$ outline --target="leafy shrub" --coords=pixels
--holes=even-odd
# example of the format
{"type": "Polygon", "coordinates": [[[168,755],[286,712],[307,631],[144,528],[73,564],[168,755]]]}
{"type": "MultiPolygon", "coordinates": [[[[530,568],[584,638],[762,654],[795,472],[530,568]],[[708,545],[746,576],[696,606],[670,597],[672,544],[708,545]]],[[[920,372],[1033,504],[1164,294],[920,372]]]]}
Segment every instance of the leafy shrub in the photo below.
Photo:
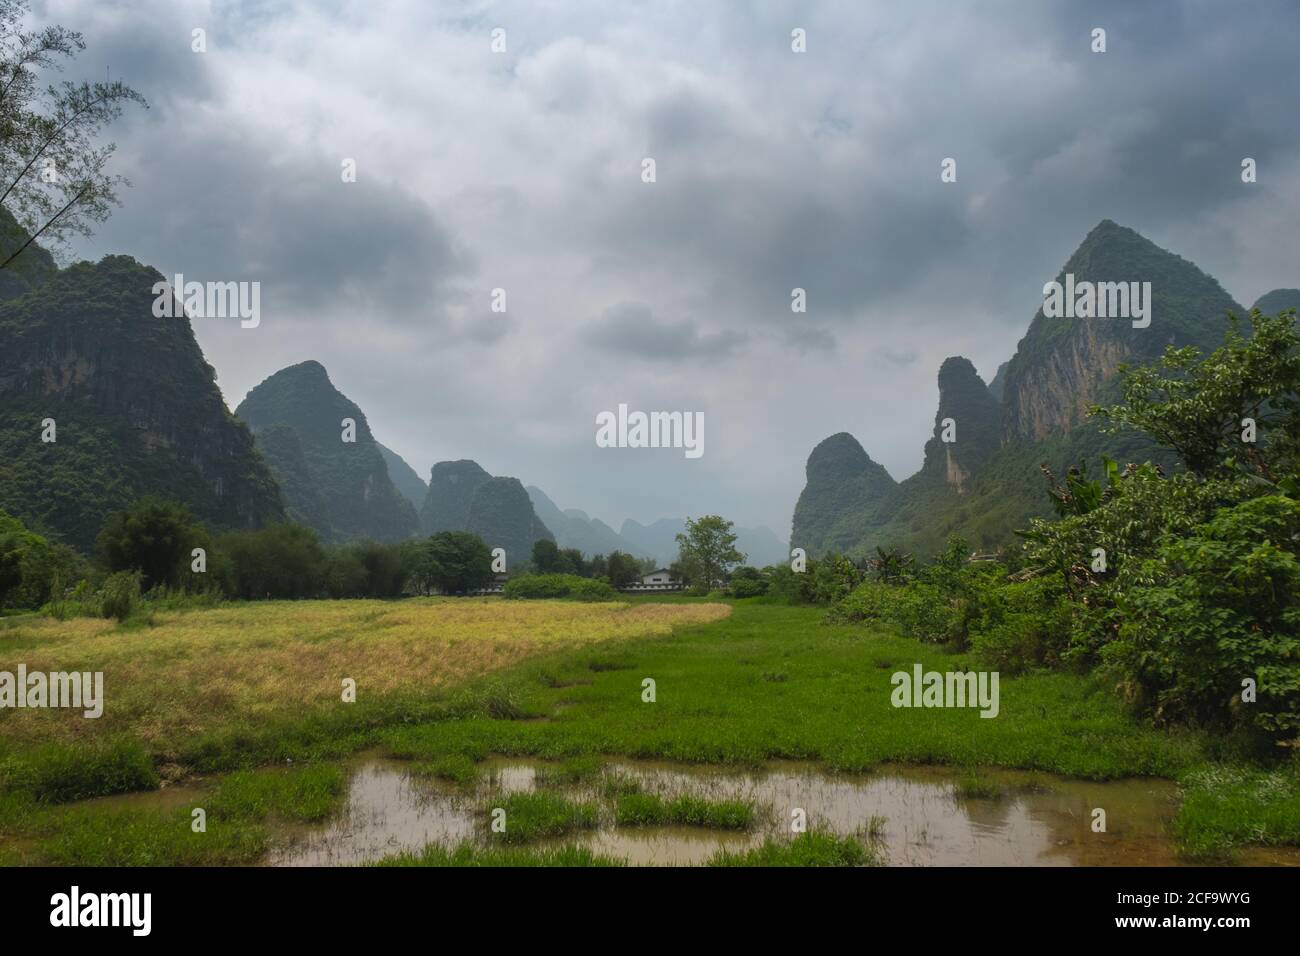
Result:
{"type": "Polygon", "coordinates": [[[1117,638],[1103,649],[1103,661],[1157,717],[1221,726],[1238,721],[1253,724],[1279,739],[1300,739],[1300,506],[1300,501],[1269,495],[1226,508],[1187,537],[1168,539],[1154,558],[1138,563],[1123,576],[1151,583],[1121,589],[1116,607],[1121,622],[1117,638]],[[1242,702],[1243,679],[1257,681],[1258,702],[1242,702]]]}
{"type": "Polygon", "coordinates": [[[794,606],[816,603],[815,572],[820,562],[808,558],[806,569],[802,572],[796,572],[787,564],[776,565],[770,569],[769,584],[769,593],[776,598],[783,599],[794,606]]]}
{"type": "Polygon", "coordinates": [[[847,596],[865,579],[866,575],[851,559],[842,555],[828,555],[817,563],[815,567],[811,569],[814,598],[818,603],[831,604],[847,596]]]}
{"type": "Polygon", "coordinates": [[[833,605],[825,617],[828,622],[841,624],[870,623],[896,623],[894,612],[900,589],[879,581],[869,580],[862,583],[848,595],[833,605]]]}
{"type": "Polygon", "coordinates": [[[39,801],[55,803],[126,792],[157,788],[158,780],[151,757],[143,744],[137,741],[120,739],[94,746],[83,746],[51,743],[36,748],[24,756],[21,762],[4,768],[5,789],[30,792],[39,801]]]}
{"type": "Polygon", "coordinates": [[[739,598],[753,597],[765,595],[769,588],[769,582],[757,568],[743,566],[733,571],[730,582],[730,591],[733,596],[739,598]]]}
{"type": "Polygon", "coordinates": [[[100,592],[100,604],[103,617],[123,621],[130,617],[139,605],[141,596],[140,592],[142,572],[136,570],[120,571],[110,575],[105,579],[100,592]]]}
{"type": "Polygon", "coordinates": [[[567,599],[585,601],[608,601],[617,599],[617,592],[606,582],[565,574],[520,575],[507,582],[503,590],[504,597],[508,599],[567,599]]]}
{"type": "Polygon", "coordinates": [[[274,524],[258,530],[234,532],[223,536],[217,541],[217,548],[233,565],[233,580],[231,587],[234,595],[249,600],[268,598],[278,599],[316,597],[324,590],[324,574],[326,555],[312,529],[292,524],[274,524]]]}
{"type": "Polygon", "coordinates": [[[141,571],[143,588],[152,588],[159,585],[178,586],[188,582],[191,576],[191,555],[194,548],[210,549],[210,538],[207,531],[183,505],[163,499],[145,496],[128,509],[110,514],[96,539],[107,569],[114,572],[134,570],[141,571]]]}
{"type": "Polygon", "coordinates": [[[977,616],[971,624],[970,646],[982,663],[1001,672],[1015,674],[1036,667],[1061,665],[1066,656],[1072,632],[1072,610],[1058,585],[1050,581],[1036,579],[1022,582],[1002,581],[989,582],[977,591],[977,616]]]}

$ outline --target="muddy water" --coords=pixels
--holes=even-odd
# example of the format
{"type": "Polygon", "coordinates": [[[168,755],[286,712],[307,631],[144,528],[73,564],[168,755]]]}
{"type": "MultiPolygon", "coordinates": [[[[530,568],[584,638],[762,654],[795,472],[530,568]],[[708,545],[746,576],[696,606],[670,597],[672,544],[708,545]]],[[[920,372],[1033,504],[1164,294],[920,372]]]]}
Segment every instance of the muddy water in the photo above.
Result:
{"type": "MultiPolygon", "coordinates": [[[[997,796],[959,797],[956,773],[939,769],[887,767],[869,775],[834,775],[808,764],[777,764],[756,772],[693,768],[650,762],[610,761],[604,771],[636,779],[648,793],[746,799],[758,806],[759,822],[752,832],[738,833],[687,827],[615,828],[607,818],[601,828],[564,839],[639,865],[687,865],[703,863],[721,848],[739,850],[761,844],[766,837],[788,838],[792,810],[805,810],[809,824],[875,841],[890,865],[1176,865],[1178,861],[1165,831],[1177,807],[1175,786],[1167,781],[1137,780],[1097,783],[1012,772],[980,771],[979,780],[999,791],[997,796]],[[1106,810],[1106,833],[1092,832],[1093,808],[1106,810]],[[866,835],[872,818],[885,818],[874,838],[866,835]]],[[[486,838],[483,808],[495,795],[534,789],[537,764],[515,761],[491,763],[478,787],[464,788],[411,776],[401,762],[367,758],[357,764],[345,812],[328,825],[294,830],[266,862],[275,865],[353,865],[434,842],[451,845],[486,838]]],[[[1300,856],[1292,851],[1268,853],[1260,851],[1241,862],[1297,864],[1300,856]]],[[[555,788],[575,798],[597,799],[592,784],[555,788]]]]}

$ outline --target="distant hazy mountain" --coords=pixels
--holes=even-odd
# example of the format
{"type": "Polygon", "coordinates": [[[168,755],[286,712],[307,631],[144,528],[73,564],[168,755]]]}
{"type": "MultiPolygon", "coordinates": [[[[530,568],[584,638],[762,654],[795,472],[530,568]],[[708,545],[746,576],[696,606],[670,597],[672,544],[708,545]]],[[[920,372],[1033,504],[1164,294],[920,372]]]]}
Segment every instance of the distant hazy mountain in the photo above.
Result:
{"type": "MultiPolygon", "coordinates": [[[[164,277],[129,256],[112,255],[59,270],[46,250],[34,243],[0,273],[0,507],[33,529],[51,534],[84,551],[91,548],[106,516],[151,493],[178,501],[215,530],[252,527],[285,518],[280,494],[245,425],[230,414],[188,320],[153,316],[154,285],[164,277]],[[53,420],[53,442],[42,441],[46,419],[53,420]]],[[[28,237],[6,209],[0,208],[0,260],[21,246],[28,237]]]]}
{"type": "MultiPolygon", "coordinates": [[[[1118,364],[1151,362],[1170,345],[1196,345],[1209,350],[1221,343],[1228,311],[1246,314],[1215,280],[1186,260],[1160,248],[1132,230],[1105,220],[1092,230],[1056,276],[1059,283],[1071,274],[1076,282],[1151,282],[1150,327],[1134,328],[1131,318],[1049,318],[1038,308],[1012,359],[1000,366],[987,388],[969,361],[957,356],[944,361],[938,377],[939,403],[921,471],[896,485],[850,435],[840,434],[821,442],[808,458],[808,482],[795,508],[791,545],[817,555],[831,550],[861,555],[877,545],[897,545],[924,555],[937,550],[950,532],[959,532],[976,548],[992,548],[1014,541],[1013,531],[1050,509],[1038,465],[1044,462],[1059,472],[1083,459],[1094,469],[1102,452],[1124,462],[1152,458],[1173,466],[1172,456],[1135,434],[1107,436],[1085,418],[1088,406],[1117,399],[1115,375],[1118,364]],[[955,442],[943,441],[943,422],[950,418],[955,426],[955,442]]],[[[1300,290],[1277,290],[1260,299],[1264,312],[1300,303],[1300,290]]]]}
{"type": "Polygon", "coordinates": [[[593,519],[580,509],[567,509],[562,512],[543,491],[535,486],[528,486],[527,491],[538,516],[554,535],[557,545],[562,548],[576,548],[589,558],[598,554],[608,554],[613,551],[621,551],[640,557],[653,557],[652,553],[643,551],[626,540],[608,525],[598,519],[593,519]]]}
{"type": "MultiPolygon", "coordinates": [[[[310,515],[318,498],[324,514],[313,527],[324,539],[338,541],[364,539],[396,541],[411,537],[419,528],[415,508],[395,487],[384,458],[361,409],[335,388],[323,366],[314,361],[307,361],[278,371],[251,390],[235,412],[259,435],[275,426],[293,430],[300,445],[302,474],[278,473],[290,512],[310,515]],[[355,442],[343,441],[343,419],[355,421],[355,442]]],[[[262,445],[274,469],[284,467],[284,458],[272,452],[267,442],[262,445]]]]}
{"type": "Polygon", "coordinates": [[[417,511],[422,508],[427,492],[427,486],[416,471],[396,453],[380,443],[375,442],[386,463],[390,479],[399,492],[408,500],[417,511]]]}

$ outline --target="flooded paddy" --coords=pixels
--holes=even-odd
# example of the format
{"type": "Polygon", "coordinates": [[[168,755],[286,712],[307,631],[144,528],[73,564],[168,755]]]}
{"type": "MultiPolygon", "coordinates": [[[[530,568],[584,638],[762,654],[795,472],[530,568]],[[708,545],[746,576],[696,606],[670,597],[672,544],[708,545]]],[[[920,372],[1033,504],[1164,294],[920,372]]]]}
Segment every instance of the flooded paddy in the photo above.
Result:
{"type": "MultiPolygon", "coordinates": [[[[756,825],[746,832],[682,826],[616,827],[607,806],[598,827],[549,841],[553,844],[577,844],[636,865],[698,865],[722,849],[737,851],[759,846],[767,837],[789,838],[794,811],[804,810],[809,828],[822,828],[875,845],[888,865],[1075,866],[1135,865],[1162,866],[1179,864],[1166,830],[1177,808],[1177,788],[1167,780],[1137,779],[1097,783],[1022,772],[980,770],[973,788],[959,770],[889,766],[867,775],[834,775],[813,764],[774,764],[757,771],[693,767],[655,762],[611,760],[592,781],[544,788],[573,799],[600,801],[599,785],[614,775],[650,794],[748,800],[757,808],[756,825]],[[1106,811],[1106,832],[1092,832],[1095,808],[1106,811]]],[[[344,811],[328,824],[293,829],[265,862],[282,866],[357,865],[434,843],[450,846],[466,841],[485,843],[490,839],[486,810],[494,798],[536,789],[540,762],[501,760],[486,763],[477,785],[461,786],[411,774],[409,764],[368,756],[356,762],[344,811]]],[[[1255,850],[1243,855],[1241,863],[1297,865],[1300,855],[1294,850],[1255,850]]]]}

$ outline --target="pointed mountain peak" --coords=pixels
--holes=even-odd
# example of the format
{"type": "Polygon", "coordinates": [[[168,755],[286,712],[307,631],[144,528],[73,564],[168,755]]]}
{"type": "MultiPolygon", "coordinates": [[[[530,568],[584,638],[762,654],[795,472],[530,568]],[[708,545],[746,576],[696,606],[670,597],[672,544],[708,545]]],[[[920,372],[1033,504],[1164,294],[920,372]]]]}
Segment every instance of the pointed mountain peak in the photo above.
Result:
{"type": "Polygon", "coordinates": [[[1228,311],[1244,312],[1215,279],[1189,261],[1158,246],[1134,230],[1106,219],[1093,228],[1057,274],[1055,281],[1100,304],[1102,282],[1108,290],[1106,301],[1114,311],[1107,317],[1047,317],[1040,301],[1027,331],[1000,382],[1003,404],[1003,438],[1040,440],[1069,431],[1083,422],[1089,406],[1102,400],[1102,392],[1121,362],[1144,363],[1155,359],[1170,345],[1194,345],[1211,349],[1221,341],[1228,311]]]}

